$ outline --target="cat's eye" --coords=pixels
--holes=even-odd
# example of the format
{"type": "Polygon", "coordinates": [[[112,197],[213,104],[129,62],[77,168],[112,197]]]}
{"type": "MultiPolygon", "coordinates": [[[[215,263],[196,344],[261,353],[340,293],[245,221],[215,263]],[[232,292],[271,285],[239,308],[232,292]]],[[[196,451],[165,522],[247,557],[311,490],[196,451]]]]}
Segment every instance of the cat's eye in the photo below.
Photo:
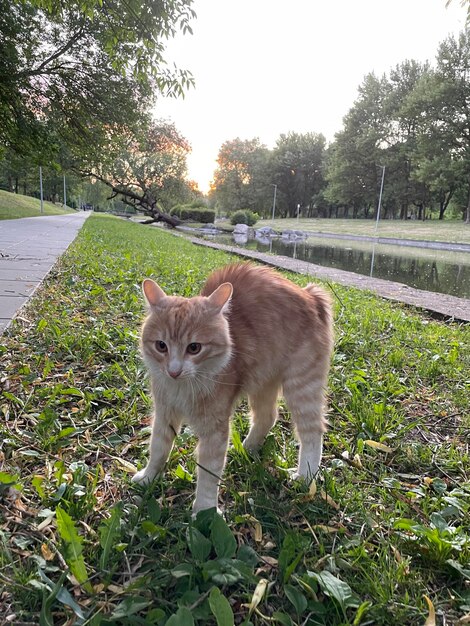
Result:
{"type": "Polygon", "coordinates": [[[156,340],[155,346],[158,352],[162,353],[166,353],[168,350],[166,343],[160,340],[158,340],[157,342],[156,340]]]}
{"type": "Polygon", "coordinates": [[[190,343],[187,347],[187,352],[190,354],[195,355],[199,353],[201,349],[201,345],[200,343],[192,342],[194,343],[190,343]]]}

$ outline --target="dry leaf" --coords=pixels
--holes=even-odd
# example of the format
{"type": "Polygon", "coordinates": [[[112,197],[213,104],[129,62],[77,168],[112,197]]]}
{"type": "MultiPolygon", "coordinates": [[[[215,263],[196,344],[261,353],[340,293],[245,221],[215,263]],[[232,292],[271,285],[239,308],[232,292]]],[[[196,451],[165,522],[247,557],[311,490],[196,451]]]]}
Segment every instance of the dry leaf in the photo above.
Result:
{"type": "Polygon", "coordinates": [[[249,612],[250,617],[252,613],[263,599],[268,584],[268,580],[261,578],[256,587],[249,605],[248,604],[249,612]]]}
{"type": "Polygon", "coordinates": [[[424,624],[424,626],[436,626],[435,614],[435,610],[432,601],[425,595],[423,596],[428,606],[429,612],[429,614],[424,624]]]}
{"type": "Polygon", "coordinates": [[[261,555],[260,557],[262,561],[272,567],[277,567],[278,563],[278,561],[275,557],[261,555]]]}
{"type": "Polygon", "coordinates": [[[310,484],[309,489],[309,493],[308,491],[309,498],[313,499],[315,496],[317,491],[317,487],[315,479],[313,479],[310,484]]]}
{"type": "Polygon", "coordinates": [[[54,559],[54,554],[50,549],[47,544],[43,543],[41,546],[41,551],[42,555],[46,561],[50,561],[54,559]]]}
{"type": "Polygon", "coordinates": [[[386,453],[392,453],[393,449],[390,447],[382,443],[371,440],[365,440],[364,443],[370,447],[386,453]]]}
{"type": "Polygon", "coordinates": [[[251,523],[252,525],[254,540],[258,543],[262,541],[262,527],[261,523],[253,516],[248,514],[243,516],[246,521],[251,523]]]}
{"type": "Polygon", "coordinates": [[[456,626],[463,626],[467,624],[470,624],[470,612],[462,617],[456,622],[456,626]]]}
{"type": "Polygon", "coordinates": [[[111,584],[109,585],[108,585],[107,589],[113,593],[117,594],[121,594],[125,592],[126,590],[125,588],[117,585],[111,584]]]}
{"type": "Polygon", "coordinates": [[[363,467],[360,456],[358,453],[356,453],[353,458],[351,462],[353,465],[359,469],[362,469],[363,467]]]}
{"type": "Polygon", "coordinates": [[[391,549],[394,555],[395,560],[399,563],[402,562],[402,557],[399,551],[396,547],[392,546],[391,545],[391,549]]]}
{"type": "Polygon", "coordinates": [[[320,494],[322,499],[326,501],[328,505],[337,510],[340,510],[340,506],[327,494],[322,490],[321,490],[320,494]]]}
{"type": "Polygon", "coordinates": [[[137,469],[133,464],[126,460],[118,457],[112,457],[112,458],[117,461],[121,468],[128,472],[132,474],[136,474],[137,473],[137,469]]]}
{"type": "Polygon", "coordinates": [[[324,525],[318,524],[311,527],[315,530],[320,530],[327,533],[336,533],[340,531],[339,527],[335,527],[324,525]]]}
{"type": "Polygon", "coordinates": [[[50,525],[54,518],[54,515],[51,515],[47,517],[37,526],[37,530],[40,531],[44,530],[46,527],[50,525]]]}

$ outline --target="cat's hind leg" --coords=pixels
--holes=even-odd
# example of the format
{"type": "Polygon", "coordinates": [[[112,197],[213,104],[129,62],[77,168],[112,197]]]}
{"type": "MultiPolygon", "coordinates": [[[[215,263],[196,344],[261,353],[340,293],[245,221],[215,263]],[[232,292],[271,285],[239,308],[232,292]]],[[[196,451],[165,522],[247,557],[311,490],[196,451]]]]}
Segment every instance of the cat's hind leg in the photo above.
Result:
{"type": "Polygon", "coordinates": [[[243,443],[244,448],[249,451],[254,451],[261,446],[266,436],[274,424],[278,416],[277,405],[277,400],[279,393],[280,386],[278,382],[268,384],[256,393],[249,395],[249,401],[252,413],[251,418],[251,425],[249,433],[243,443]]]}
{"type": "Polygon", "coordinates": [[[312,479],[318,471],[322,456],[323,434],[326,430],[326,422],[324,415],[325,391],[323,377],[316,379],[308,372],[304,371],[296,377],[291,377],[283,386],[283,394],[290,412],[295,431],[300,444],[299,457],[296,478],[302,478],[308,481],[312,479]]]}

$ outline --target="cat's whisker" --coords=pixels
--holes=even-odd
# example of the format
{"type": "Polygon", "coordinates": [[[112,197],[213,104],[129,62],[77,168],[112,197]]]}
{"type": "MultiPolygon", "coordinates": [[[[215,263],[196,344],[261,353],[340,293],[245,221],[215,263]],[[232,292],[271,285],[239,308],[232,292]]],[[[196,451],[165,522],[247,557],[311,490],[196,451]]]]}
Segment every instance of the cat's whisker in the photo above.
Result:
{"type": "Polygon", "coordinates": [[[222,381],[218,378],[205,375],[201,372],[198,372],[197,376],[200,378],[203,378],[210,381],[215,383],[218,385],[223,385],[227,386],[236,387],[238,386],[238,383],[231,383],[222,381]]]}
{"type": "Polygon", "coordinates": [[[199,385],[199,389],[203,388],[206,393],[205,395],[207,395],[212,398],[214,397],[214,386],[210,387],[201,380],[199,375],[194,378],[195,382],[199,385]]]}

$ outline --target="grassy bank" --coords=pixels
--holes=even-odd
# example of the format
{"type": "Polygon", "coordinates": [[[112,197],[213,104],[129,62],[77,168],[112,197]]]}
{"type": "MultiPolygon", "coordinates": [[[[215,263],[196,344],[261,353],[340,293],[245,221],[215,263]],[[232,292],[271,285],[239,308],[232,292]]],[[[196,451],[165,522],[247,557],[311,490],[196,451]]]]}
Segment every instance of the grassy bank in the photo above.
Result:
{"type": "MultiPolygon", "coordinates": [[[[220,494],[227,522],[209,512],[192,522],[189,514],[195,479],[194,440],[188,430],[179,435],[164,475],[148,490],[130,484],[131,474],[145,462],[151,409],[143,367],[137,352],[138,332],[143,310],[139,284],[144,276],[154,276],[166,291],[187,296],[197,293],[209,271],[231,260],[227,254],[198,247],[162,231],[99,215],[90,218],[65,257],[18,322],[3,339],[0,438],[0,582],[4,590],[0,604],[0,622],[44,624],[140,625],[269,625],[423,625],[430,611],[424,596],[430,598],[439,623],[454,624],[470,609],[469,455],[468,387],[470,327],[434,321],[410,309],[385,302],[370,294],[334,285],[336,305],[336,347],[330,379],[330,421],[321,473],[310,490],[290,484],[287,470],[294,465],[295,449],[286,412],[281,405],[280,418],[257,459],[248,459],[239,444],[247,430],[247,407],[243,403],[234,420],[233,442],[220,494]]],[[[303,286],[309,279],[294,275],[290,277],[303,286]]]]}
{"type": "MultiPolygon", "coordinates": [[[[19,194],[15,194],[0,190],[0,220],[7,219],[14,219],[28,217],[40,216],[40,200],[32,197],[19,194]]],[[[61,205],[57,205],[45,200],[43,204],[44,215],[58,215],[73,212],[70,208],[64,210],[61,205]]]]}
{"type": "MultiPolygon", "coordinates": [[[[470,226],[466,225],[461,221],[440,221],[436,220],[423,222],[417,221],[381,220],[376,233],[374,220],[356,219],[311,219],[303,218],[298,220],[292,219],[259,220],[254,227],[259,228],[263,226],[270,226],[280,231],[287,229],[297,229],[315,233],[348,234],[375,237],[375,236],[408,239],[470,243],[470,226]]],[[[218,223],[229,226],[230,221],[218,223]]]]}

